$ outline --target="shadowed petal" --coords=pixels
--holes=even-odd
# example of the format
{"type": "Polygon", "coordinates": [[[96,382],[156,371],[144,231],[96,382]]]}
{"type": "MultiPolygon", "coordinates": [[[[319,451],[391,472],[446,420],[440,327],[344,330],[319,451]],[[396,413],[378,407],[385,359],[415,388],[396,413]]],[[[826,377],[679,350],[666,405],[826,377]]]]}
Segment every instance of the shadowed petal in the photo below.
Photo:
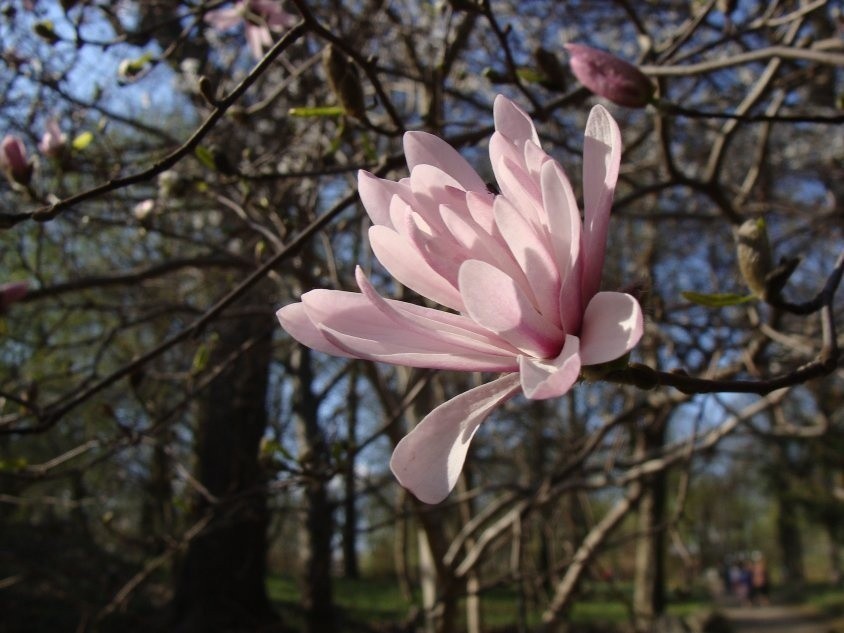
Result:
{"type": "Polygon", "coordinates": [[[560,279],[557,265],[546,244],[548,238],[544,230],[539,234],[512,206],[504,197],[497,197],[494,206],[496,223],[514,258],[525,275],[537,309],[545,318],[556,326],[561,326],[559,304],[560,279]]]}
{"type": "Polygon", "coordinates": [[[481,260],[468,260],[461,266],[459,274],[459,287],[468,315],[480,325],[497,334],[528,355],[541,358],[557,355],[563,336],[562,331],[540,315],[513,279],[497,268],[481,260]]]}
{"type": "Polygon", "coordinates": [[[571,186],[561,167],[554,161],[547,161],[541,168],[541,180],[543,203],[547,213],[549,233],[561,280],[561,287],[559,295],[560,317],[564,330],[568,333],[578,333],[581,325],[582,312],[581,293],[581,272],[579,261],[581,242],[581,222],[577,205],[571,186]]]}
{"type": "Polygon", "coordinates": [[[583,325],[581,333],[581,360],[583,365],[593,365],[611,361],[619,358],[628,352],[637,344],[643,333],[643,315],[638,301],[629,294],[614,292],[599,292],[591,299],[583,315],[583,325]]]}
{"type": "Polygon", "coordinates": [[[562,350],[557,358],[548,361],[524,356],[519,356],[519,371],[522,389],[526,397],[533,399],[544,399],[561,396],[570,390],[578,378],[581,366],[581,362],[579,354],[579,340],[576,336],[568,335],[562,350]]]}
{"type": "Polygon", "coordinates": [[[584,211],[584,253],[583,296],[585,301],[591,298],[599,289],[606,245],[608,221],[619,170],[621,150],[621,137],[617,124],[608,112],[601,106],[595,106],[591,111],[586,127],[583,162],[584,211]]]}
{"type": "Polygon", "coordinates": [[[519,389],[519,374],[511,373],[459,395],[438,407],[428,415],[406,436],[397,445],[390,462],[391,469],[400,483],[422,501],[431,504],[438,503],[446,498],[455,485],[463,466],[470,443],[479,426],[495,408],[514,395],[519,389]]]}
{"type": "Polygon", "coordinates": [[[411,241],[385,226],[374,226],[369,229],[370,244],[375,255],[387,271],[398,281],[412,290],[445,306],[462,312],[464,308],[462,299],[457,289],[435,272],[416,249],[411,241]]]}

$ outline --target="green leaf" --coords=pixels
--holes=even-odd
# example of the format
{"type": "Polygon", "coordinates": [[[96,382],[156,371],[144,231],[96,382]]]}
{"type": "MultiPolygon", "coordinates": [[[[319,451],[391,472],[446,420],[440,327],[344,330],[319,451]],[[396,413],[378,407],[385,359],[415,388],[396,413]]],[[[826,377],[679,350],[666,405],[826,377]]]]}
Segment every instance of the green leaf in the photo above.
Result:
{"type": "Polygon", "coordinates": [[[74,150],[81,151],[87,148],[91,143],[94,139],[93,133],[89,131],[86,131],[81,133],[73,139],[72,146],[74,150]]]}
{"type": "Polygon", "coordinates": [[[714,308],[726,307],[750,302],[756,300],[756,296],[752,294],[746,295],[735,293],[716,293],[710,294],[685,291],[681,295],[687,300],[696,304],[714,308]]]}
{"type": "Polygon", "coordinates": [[[534,69],[526,67],[522,67],[517,70],[517,76],[523,81],[527,83],[539,83],[545,80],[545,76],[540,72],[539,72],[534,69]]]}
{"type": "Polygon", "coordinates": [[[289,115],[297,117],[334,117],[343,115],[345,113],[345,109],[341,106],[317,106],[315,107],[303,107],[291,108],[289,111],[289,115]]]}
{"type": "Polygon", "coordinates": [[[195,155],[200,162],[206,167],[211,170],[216,171],[216,165],[214,160],[213,153],[209,149],[202,146],[197,146],[194,151],[195,155]]]}

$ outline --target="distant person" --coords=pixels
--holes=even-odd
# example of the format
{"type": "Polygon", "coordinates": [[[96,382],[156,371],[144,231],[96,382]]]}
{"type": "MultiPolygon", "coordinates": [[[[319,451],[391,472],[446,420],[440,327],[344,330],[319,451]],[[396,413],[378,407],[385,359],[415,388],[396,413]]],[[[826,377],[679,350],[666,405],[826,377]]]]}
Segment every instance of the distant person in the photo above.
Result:
{"type": "Polygon", "coordinates": [[[754,552],[750,568],[752,576],[752,594],[755,601],[760,604],[769,604],[769,578],[766,561],[764,555],[760,552],[754,552]]]}

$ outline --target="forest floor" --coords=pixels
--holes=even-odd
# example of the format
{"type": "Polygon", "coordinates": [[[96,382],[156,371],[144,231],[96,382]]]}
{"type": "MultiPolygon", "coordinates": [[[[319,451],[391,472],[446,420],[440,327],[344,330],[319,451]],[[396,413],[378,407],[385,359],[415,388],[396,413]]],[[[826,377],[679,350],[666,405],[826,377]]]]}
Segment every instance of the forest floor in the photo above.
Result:
{"type": "Polygon", "coordinates": [[[723,613],[735,627],[735,633],[844,633],[844,618],[823,613],[810,605],[767,605],[763,606],[734,607],[724,609],[723,613]]]}

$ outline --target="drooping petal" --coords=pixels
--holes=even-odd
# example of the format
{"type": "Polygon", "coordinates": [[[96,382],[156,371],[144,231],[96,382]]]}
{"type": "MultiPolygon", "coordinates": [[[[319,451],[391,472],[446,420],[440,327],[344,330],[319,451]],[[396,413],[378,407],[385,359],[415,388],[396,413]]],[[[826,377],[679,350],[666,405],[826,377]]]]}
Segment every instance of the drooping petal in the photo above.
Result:
{"type": "Polygon", "coordinates": [[[641,308],[637,300],[629,294],[614,292],[599,292],[591,300],[584,311],[581,333],[581,347],[580,356],[583,365],[593,365],[611,361],[619,358],[631,350],[639,341],[643,333],[643,317],[641,308]]]}
{"type": "Polygon", "coordinates": [[[507,350],[492,348],[469,337],[463,337],[457,345],[454,336],[440,332],[437,327],[412,329],[363,295],[358,293],[317,289],[302,295],[302,303],[308,318],[330,344],[353,357],[409,366],[464,371],[511,371],[517,366],[515,356],[507,350]]]}
{"type": "Polygon", "coordinates": [[[480,425],[494,409],[513,396],[519,389],[519,374],[511,373],[459,395],[438,407],[428,415],[406,436],[397,445],[390,462],[391,469],[401,485],[408,489],[421,501],[432,504],[438,503],[446,498],[455,485],[461,471],[472,439],[480,425]]]}
{"type": "Polygon", "coordinates": [[[562,343],[563,332],[537,312],[528,298],[513,279],[489,263],[478,260],[467,260],[459,270],[459,287],[468,315],[479,324],[497,334],[528,355],[540,358],[556,356],[562,343]]]}
{"type": "Polygon", "coordinates": [[[583,159],[584,219],[584,253],[583,294],[584,300],[590,299],[599,289],[606,245],[609,216],[619,171],[621,151],[621,137],[617,124],[603,106],[594,106],[588,119],[586,128],[583,159]]]}
{"type": "Polygon", "coordinates": [[[403,139],[406,160],[411,173],[417,165],[433,165],[456,180],[466,191],[485,190],[484,182],[468,162],[450,145],[438,137],[428,133],[419,131],[406,132],[403,139]]]}
{"type": "Polygon", "coordinates": [[[398,281],[412,290],[442,305],[462,312],[464,308],[462,299],[458,290],[431,268],[409,239],[384,226],[372,226],[369,231],[370,244],[375,255],[384,268],[398,281]]]}
{"type": "Polygon", "coordinates": [[[558,356],[551,360],[544,360],[523,356],[519,356],[519,371],[522,389],[526,397],[533,399],[544,399],[561,396],[570,390],[578,378],[581,366],[581,360],[579,354],[579,337],[567,334],[563,348],[558,356]]]}
{"type": "Polygon", "coordinates": [[[482,328],[468,317],[405,302],[387,299],[378,294],[360,267],[356,267],[355,276],[362,294],[370,303],[404,330],[430,336],[435,333],[437,338],[455,347],[455,352],[464,351],[487,353],[499,356],[507,356],[514,357],[518,355],[518,351],[502,339],[482,328]]]}
{"type": "Polygon", "coordinates": [[[277,311],[276,315],[284,330],[300,343],[315,350],[332,355],[343,357],[355,357],[355,355],[347,352],[329,341],[322,334],[319,329],[310,319],[302,303],[294,303],[283,307],[277,311]]]}

